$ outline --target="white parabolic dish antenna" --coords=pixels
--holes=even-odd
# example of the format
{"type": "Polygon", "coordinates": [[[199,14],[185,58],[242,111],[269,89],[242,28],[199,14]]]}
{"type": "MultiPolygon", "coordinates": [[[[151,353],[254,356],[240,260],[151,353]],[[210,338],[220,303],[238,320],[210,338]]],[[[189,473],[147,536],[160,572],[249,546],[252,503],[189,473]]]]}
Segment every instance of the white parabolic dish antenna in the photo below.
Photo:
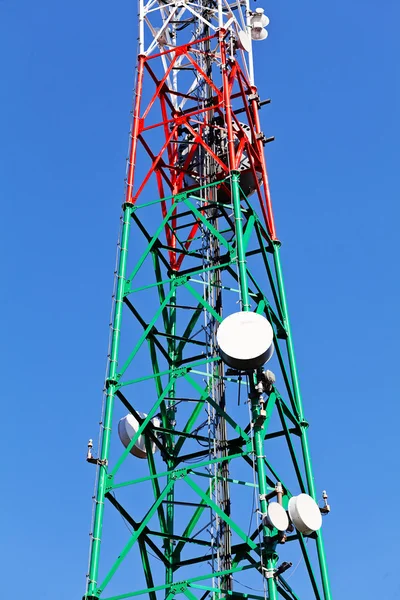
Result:
{"type": "MultiPolygon", "coordinates": [[[[139,429],[140,424],[134,416],[129,413],[118,422],[118,433],[121,441],[125,448],[127,447],[139,429]]],[[[140,435],[130,452],[135,456],[143,459],[147,457],[147,454],[145,440],[145,435],[140,435]]],[[[157,418],[153,418],[152,422],[154,426],[159,427],[161,421],[157,418]]],[[[158,449],[154,441],[151,445],[153,455],[158,449]]],[[[138,411],[139,416],[143,419],[147,418],[147,414],[138,411]]]]}
{"type": "Polygon", "coordinates": [[[319,507],[312,497],[307,494],[303,493],[296,496],[291,497],[288,504],[288,510],[290,518],[297,530],[303,534],[308,535],[320,529],[322,525],[322,516],[319,507]]]}
{"type": "Polygon", "coordinates": [[[232,314],[225,318],[219,326],[217,333],[217,341],[221,357],[225,364],[233,368],[240,370],[251,370],[260,367],[270,359],[273,353],[273,330],[268,320],[262,315],[252,312],[244,312],[240,311],[232,314]]]}
{"type": "Polygon", "coordinates": [[[251,40],[249,36],[245,31],[241,30],[240,30],[238,34],[239,47],[246,51],[246,52],[250,52],[251,50],[251,40]]]}
{"type": "Polygon", "coordinates": [[[268,506],[267,521],[271,526],[275,528],[279,531],[286,531],[289,526],[289,520],[287,514],[285,510],[279,503],[275,502],[270,502],[268,506]]]}

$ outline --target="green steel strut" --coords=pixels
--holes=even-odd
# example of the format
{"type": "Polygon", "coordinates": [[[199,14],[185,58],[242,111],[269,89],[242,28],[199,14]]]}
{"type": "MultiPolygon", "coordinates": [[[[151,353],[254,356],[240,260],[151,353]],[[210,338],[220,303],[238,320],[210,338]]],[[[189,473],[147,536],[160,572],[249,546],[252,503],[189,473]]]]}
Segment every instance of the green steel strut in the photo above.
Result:
{"type": "MultiPolygon", "coordinates": [[[[308,424],[304,417],[302,401],[296,363],[286,297],[279,252],[281,243],[277,240],[273,242],[273,253],[280,301],[287,334],[287,341],[288,355],[293,385],[295,400],[297,408],[301,434],[301,442],[304,460],[305,470],[309,493],[316,502],[317,500],[311,460],[307,434],[308,424]]],[[[322,532],[320,529],[316,533],[317,549],[325,600],[332,600],[329,578],[327,568],[322,532]]]]}
{"type": "MultiPolygon", "coordinates": [[[[254,384],[257,379],[256,373],[249,373],[251,392],[250,396],[253,431],[254,449],[258,484],[263,536],[264,554],[266,560],[265,571],[263,575],[267,577],[268,593],[271,600],[277,600],[277,589],[275,579],[273,575],[278,556],[275,552],[274,545],[270,543],[271,531],[266,525],[265,518],[268,512],[266,475],[264,460],[265,456],[264,445],[264,423],[260,418],[260,408],[259,395],[254,384]]],[[[240,190],[240,174],[236,171],[232,171],[231,175],[232,187],[232,195],[234,211],[238,269],[239,273],[239,286],[241,295],[242,311],[250,311],[250,301],[248,285],[248,277],[243,237],[243,223],[240,190]]]]}
{"type": "MultiPolygon", "coordinates": [[[[168,340],[168,350],[171,360],[171,372],[169,377],[172,384],[170,389],[166,412],[167,422],[167,426],[172,432],[175,426],[175,380],[174,371],[176,364],[176,343],[175,339],[176,331],[176,288],[171,286],[172,295],[170,299],[169,321],[168,326],[170,333],[170,337],[168,340]]],[[[174,532],[174,487],[172,486],[167,496],[167,511],[166,523],[168,536],[164,542],[166,557],[169,564],[166,568],[166,584],[172,584],[173,580],[173,555],[174,549],[172,536],[174,532]]],[[[167,434],[167,441],[166,445],[170,455],[173,456],[174,450],[174,438],[173,433],[167,434]]],[[[175,466],[175,460],[168,458],[167,463],[168,472],[172,472],[175,466]]],[[[172,474],[168,474],[168,482],[172,482],[172,474]]],[[[166,597],[168,596],[169,588],[166,588],[166,597]]],[[[170,277],[174,280],[174,274],[170,277]]]]}
{"type": "Polygon", "coordinates": [[[97,587],[103,520],[105,493],[107,479],[109,451],[111,437],[112,419],[114,400],[117,387],[117,370],[122,320],[123,302],[125,287],[125,280],[132,205],[126,202],[123,207],[123,221],[118,265],[117,270],[117,283],[114,312],[108,374],[106,381],[106,396],[102,431],[100,457],[98,467],[99,471],[96,497],[89,563],[87,592],[86,599],[90,600],[98,598],[97,587]]]}

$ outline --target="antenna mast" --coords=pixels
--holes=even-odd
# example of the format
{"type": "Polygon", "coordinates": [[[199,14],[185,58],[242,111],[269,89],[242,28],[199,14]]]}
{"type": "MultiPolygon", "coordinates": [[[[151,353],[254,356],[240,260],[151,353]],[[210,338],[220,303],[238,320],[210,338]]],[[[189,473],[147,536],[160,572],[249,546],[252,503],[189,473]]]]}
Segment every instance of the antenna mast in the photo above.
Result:
{"type": "Polygon", "coordinates": [[[330,511],[324,491],[324,506],[318,507],[290,326],[264,153],[268,138],[261,129],[260,108],[269,102],[260,100],[254,78],[253,44],[266,39],[269,21],[262,8],[253,9],[249,0],[139,0],[139,51],[121,236],[119,247],[107,377],[98,458],[93,456],[91,439],[86,460],[98,466],[85,600],[123,600],[141,595],[156,600],[185,596],[190,600],[240,598],[302,600],[331,600],[321,529],[322,515],[330,511]],[[300,555],[302,563],[293,575],[283,575],[300,555]]]}

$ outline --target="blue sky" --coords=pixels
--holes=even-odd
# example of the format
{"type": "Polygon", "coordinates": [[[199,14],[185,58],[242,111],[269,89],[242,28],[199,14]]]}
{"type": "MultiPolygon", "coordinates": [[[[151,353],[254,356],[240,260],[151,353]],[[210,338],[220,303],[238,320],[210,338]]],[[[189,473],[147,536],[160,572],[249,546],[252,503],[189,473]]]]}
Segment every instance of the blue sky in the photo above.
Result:
{"type": "MultiPolygon", "coordinates": [[[[84,590],[94,470],[84,461],[87,439],[97,435],[107,345],[110,302],[123,184],[136,51],[136,3],[128,1],[66,2],[0,0],[0,133],[0,191],[2,202],[1,260],[3,337],[2,352],[3,398],[1,448],[4,491],[0,498],[2,586],[4,598],[40,600],[80,598],[84,590]]],[[[328,489],[333,513],[323,522],[334,598],[400,598],[396,561],[400,550],[394,504],[400,492],[398,473],[398,356],[399,316],[398,246],[399,80],[399,5],[393,0],[378,4],[368,1],[288,3],[263,3],[271,22],[269,39],[257,48],[256,66],[261,97],[272,97],[272,104],[262,113],[264,132],[277,138],[268,148],[268,165],[291,316],[318,489],[328,489]]]]}

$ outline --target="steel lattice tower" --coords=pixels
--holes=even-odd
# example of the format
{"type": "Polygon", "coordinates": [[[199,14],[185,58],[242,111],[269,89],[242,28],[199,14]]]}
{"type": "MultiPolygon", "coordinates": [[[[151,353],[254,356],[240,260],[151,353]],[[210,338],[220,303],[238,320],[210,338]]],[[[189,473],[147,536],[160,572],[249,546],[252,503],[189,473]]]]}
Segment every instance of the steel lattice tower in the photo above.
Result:
{"type": "Polygon", "coordinates": [[[290,525],[281,532],[269,517],[272,501],[287,510],[290,499],[301,493],[316,496],[290,326],[279,252],[280,246],[274,224],[264,152],[267,139],[261,128],[259,113],[262,106],[253,75],[252,41],[265,39],[267,18],[247,0],[139,0],[139,50],[125,194],[116,272],[110,343],[98,458],[93,456],[89,444],[88,461],[98,465],[85,600],[120,600],[146,595],[152,600],[185,595],[189,600],[224,597],[300,600],[331,600],[321,530],[304,533],[290,525]],[[275,376],[261,368],[243,370],[227,367],[220,358],[216,331],[225,317],[238,311],[263,314],[273,328],[275,353],[271,363],[275,376]],[[128,413],[138,427],[123,448],[118,433],[118,424],[128,413]],[[294,583],[289,583],[288,563],[301,559],[294,583]]]}

